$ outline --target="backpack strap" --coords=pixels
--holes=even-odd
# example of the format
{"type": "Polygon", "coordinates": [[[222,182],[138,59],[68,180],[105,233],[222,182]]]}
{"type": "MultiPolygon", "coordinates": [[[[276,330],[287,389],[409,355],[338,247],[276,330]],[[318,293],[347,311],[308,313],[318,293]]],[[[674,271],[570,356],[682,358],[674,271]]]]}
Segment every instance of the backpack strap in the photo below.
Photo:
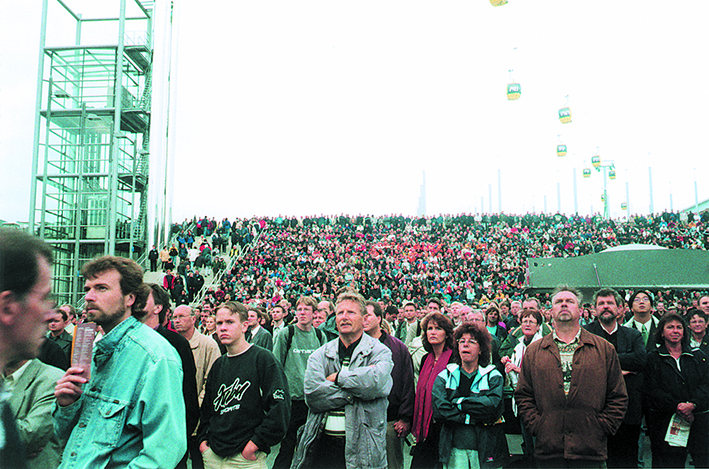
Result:
{"type": "MultiPolygon", "coordinates": [[[[289,351],[291,347],[294,335],[295,324],[291,324],[287,326],[288,334],[285,351],[284,365],[287,360],[289,351]]],[[[322,345],[327,342],[323,332],[319,328],[313,327],[315,331],[318,342],[322,345]]]]}
{"type": "Polygon", "coordinates": [[[288,356],[288,353],[291,347],[293,339],[295,325],[291,324],[287,326],[288,335],[286,344],[285,353],[284,365],[287,360],[288,356]]]}

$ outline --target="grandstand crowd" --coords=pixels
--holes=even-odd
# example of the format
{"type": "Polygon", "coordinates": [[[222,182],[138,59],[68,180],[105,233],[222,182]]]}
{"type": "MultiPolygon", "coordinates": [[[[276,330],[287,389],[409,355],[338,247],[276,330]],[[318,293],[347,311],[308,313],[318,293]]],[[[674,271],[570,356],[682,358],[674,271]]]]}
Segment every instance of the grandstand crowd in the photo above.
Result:
{"type": "MultiPolygon", "coordinates": [[[[160,282],[144,283],[142,270],[131,260],[107,256],[90,261],[82,271],[86,294],[83,312],[68,304],[54,309],[38,359],[6,363],[0,405],[25,389],[22,380],[36,377],[38,393],[14,411],[28,464],[6,467],[309,468],[684,467],[709,467],[709,338],[705,335],[709,316],[709,295],[705,291],[601,288],[585,300],[571,285],[538,295],[526,292],[527,263],[531,258],[584,256],[625,244],[650,244],[675,249],[709,250],[709,214],[665,213],[620,221],[593,217],[534,214],[419,217],[385,216],[224,219],[201,217],[172,225],[170,242],[149,251],[147,270],[160,273],[160,282]],[[72,344],[82,323],[98,324],[91,373],[72,361],[72,344]],[[522,453],[512,458],[506,438],[510,434],[521,435],[522,453]],[[43,373],[25,370],[42,361],[43,373]]],[[[0,441],[0,463],[4,460],[12,432],[0,441]]]]}
{"type": "MultiPolygon", "coordinates": [[[[709,216],[706,212],[700,216],[666,212],[655,216],[637,216],[628,221],[606,220],[598,216],[592,217],[534,214],[519,216],[504,215],[446,216],[424,218],[394,217],[363,217],[261,218],[217,221],[206,217],[173,225],[178,247],[193,245],[195,236],[203,238],[199,249],[207,248],[209,260],[214,249],[222,253],[218,270],[224,270],[223,255],[230,252],[233,246],[251,247],[208,292],[207,301],[214,303],[224,298],[257,303],[266,307],[285,299],[292,303],[299,297],[332,298],[336,290],[346,285],[359,291],[365,297],[396,306],[407,300],[420,301],[435,296],[449,303],[456,301],[482,305],[492,300],[523,298],[527,259],[542,257],[569,257],[600,252],[611,247],[627,244],[650,244],[675,249],[709,249],[709,216]]],[[[657,300],[673,305],[691,303],[690,293],[682,291],[660,291],[657,300]]]]}

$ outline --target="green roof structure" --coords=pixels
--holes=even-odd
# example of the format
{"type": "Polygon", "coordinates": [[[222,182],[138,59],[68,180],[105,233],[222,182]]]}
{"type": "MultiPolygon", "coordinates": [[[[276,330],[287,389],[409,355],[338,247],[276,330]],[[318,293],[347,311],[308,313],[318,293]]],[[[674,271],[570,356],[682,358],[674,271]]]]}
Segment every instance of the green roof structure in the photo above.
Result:
{"type": "Polygon", "coordinates": [[[639,288],[655,290],[676,289],[699,290],[709,290],[709,251],[699,250],[668,249],[657,246],[636,244],[620,246],[606,250],[600,253],[570,258],[528,258],[527,291],[531,293],[540,292],[548,292],[563,284],[577,288],[583,292],[585,296],[603,287],[618,289],[635,289],[639,288]]]}

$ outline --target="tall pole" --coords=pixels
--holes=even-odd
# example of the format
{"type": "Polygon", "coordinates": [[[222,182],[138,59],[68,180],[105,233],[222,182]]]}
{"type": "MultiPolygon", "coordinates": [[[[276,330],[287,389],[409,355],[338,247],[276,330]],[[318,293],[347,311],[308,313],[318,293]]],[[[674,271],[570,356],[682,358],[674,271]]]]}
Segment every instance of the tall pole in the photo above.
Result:
{"type": "MultiPolygon", "coordinates": [[[[626,177],[626,184],[625,182],[626,190],[626,218],[628,221],[630,217],[629,215],[630,211],[629,192],[629,183],[626,177]]],[[[627,170],[626,173],[627,175],[627,170]]]]}
{"type": "Polygon", "coordinates": [[[651,215],[654,214],[654,209],[653,192],[652,175],[652,171],[651,167],[648,167],[649,181],[649,195],[650,199],[649,204],[649,210],[651,215]]]}
{"type": "Polygon", "coordinates": [[[40,112],[42,101],[42,88],[44,73],[44,59],[45,53],[44,51],[46,40],[47,16],[48,12],[48,0],[43,0],[42,5],[39,48],[38,72],[36,86],[34,134],[33,139],[32,165],[30,191],[30,211],[28,219],[29,233],[36,233],[35,226],[37,195],[35,180],[39,163],[39,152],[40,130],[41,116],[40,112]]]}
{"type": "Polygon", "coordinates": [[[492,185],[490,184],[488,184],[489,194],[489,199],[488,203],[489,209],[488,213],[492,214],[492,185]]]}
{"type": "MultiPolygon", "coordinates": [[[[497,172],[498,180],[498,212],[502,214],[502,205],[501,200],[502,196],[501,183],[501,171],[499,168],[497,172]]],[[[696,180],[695,182],[695,188],[696,186],[696,180]]]]}
{"type": "Polygon", "coordinates": [[[561,213],[561,206],[560,187],[560,183],[561,182],[557,181],[557,213],[561,213]]]}
{"type": "Polygon", "coordinates": [[[693,169],[694,175],[694,184],[695,200],[694,213],[697,214],[698,212],[698,190],[697,185],[696,168],[693,169]]]}
{"type": "Polygon", "coordinates": [[[573,168],[573,185],[574,207],[574,212],[577,216],[578,214],[578,205],[577,184],[577,177],[576,168],[573,168]]]}
{"type": "Polygon", "coordinates": [[[604,165],[603,168],[603,177],[604,187],[603,192],[604,212],[603,216],[606,220],[610,218],[610,213],[609,206],[607,189],[608,171],[608,167],[604,165]]]}

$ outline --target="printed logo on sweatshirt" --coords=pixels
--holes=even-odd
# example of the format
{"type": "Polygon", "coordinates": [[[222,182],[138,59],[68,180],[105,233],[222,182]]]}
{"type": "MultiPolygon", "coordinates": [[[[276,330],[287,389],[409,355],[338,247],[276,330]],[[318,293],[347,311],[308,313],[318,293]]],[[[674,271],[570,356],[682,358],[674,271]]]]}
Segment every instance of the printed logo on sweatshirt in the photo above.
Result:
{"type": "Polygon", "coordinates": [[[239,401],[242,399],[245,392],[251,385],[251,381],[240,382],[238,376],[231,385],[227,386],[223,384],[221,385],[213,402],[215,411],[223,415],[224,413],[239,409],[241,405],[238,403],[232,405],[235,401],[239,401]]]}
{"type": "Polygon", "coordinates": [[[273,399],[276,400],[284,400],[285,398],[285,393],[283,389],[276,389],[273,393],[273,399]]]}

